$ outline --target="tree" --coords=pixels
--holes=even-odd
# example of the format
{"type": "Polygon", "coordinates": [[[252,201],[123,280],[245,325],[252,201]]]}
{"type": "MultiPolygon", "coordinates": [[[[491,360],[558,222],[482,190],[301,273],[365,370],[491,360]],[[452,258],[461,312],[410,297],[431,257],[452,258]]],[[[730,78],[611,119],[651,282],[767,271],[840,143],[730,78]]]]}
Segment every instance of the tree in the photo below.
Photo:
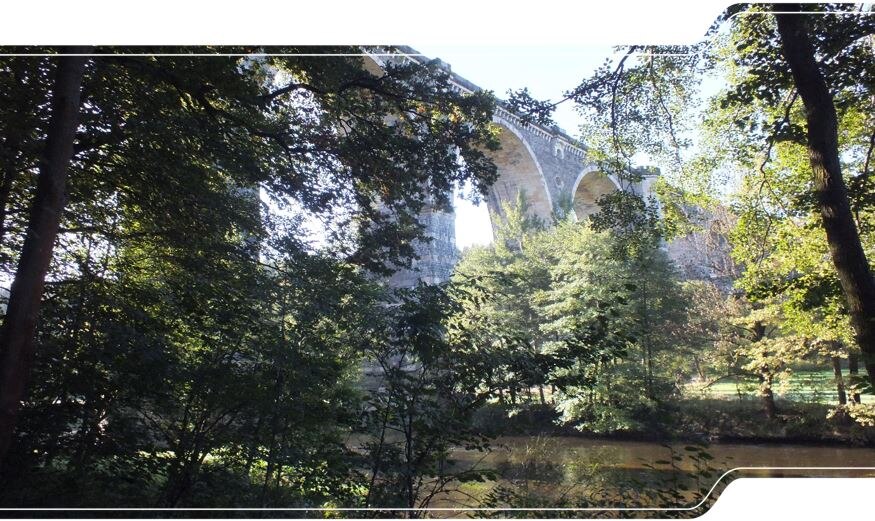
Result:
{"type": "Polygon", "coordinates": [[[735,319],[735,323],[748,331],[747,340],[740,352],[743,358],[742,369],[754,375],[759,384],[760,395],[767,418],[776,419],[776,408],[773,389],[778,380],[786,375],[792,363],[802,358],[811,349],[801,338],[790,335],[780,335],[779,322],[773,314],[774,308],[754,308],[746,315],[735,319]]]}
{"type": "Polygon", "coordinates": [[[490,436],[471,422],[472,414],[497,393],[500,384],[491,378],[493,359],[483,344],[513,342],[512,333],[499,330],[491,338],[472,326],[470,318],[462,312],[465,308],[489,298],[490,288],[481,285],[479,279],[462,277],[444,285],[422,285],[410,290],[397,290],[374,320],[376,326],[368,347],[369,358],[378,364],[381,371],[368,390],[369,398],[363,402],[362,431],[367,434],[364,457],[366,493],[362,503],[369,508],[408,508],[407,517],[419,517],[418,509],[427,508],[434,499],[455,490],[452,486],[471,481],[483,481],[492,474],[486,469],[456,465],[450,451],[455,447],[484,452],[490,450],[490,436]]]}
{"type": "MultiPolygon", "coordinates": [[[[491,122],[492,99],[490,93],[462,94],[454,91],[447,74],[434,64],[392,62],[380,73],[369,72],[361,58],[341,56],[331,60],[295,55],[297,49],[275,49],[279,53],[262,58],[246,57],[256,48],[221,49],[233,55],[206,58],[184,55],[171,57],[125,56],[116,48],[77,67],[83,84],[81,106],[24,122],[12,121],[13,112],[4,112],[4,145],[11,147],[4,158],[4,183],[9,172],[32,171],[25,161],[45,138],[53,163],[44,162],[38,186],[47,185],[64,154],[69,155],[68,203],[62,204],[63,186],[57,186],[49,206],[41,187],[33,197],[34,207],[49,210],[55,222],[40,230],[36,212],[29,222],[12,219],[4,229],[4,246],[17,243],[26,230],[45,232],[61,227],[60,244],[94,244],[97,253],[140,238],[156,238],[169,248],[142,252],[174,257],[182,263],[215,255],[241,255],[253,263],[263,231],[256,195],[259,188],[280,204],[292,205],[330,227],[325,238],[334,256],[380,273],[412,256],[411,242],[423,232],[415,217],[428,197],[444,201],[454,183],[469,180],[483,190],[496,173],[483,150],[496,145],[491,122]],[[249,240],[227,243],[227,233],[249,240]],[[36,125],[27,132],[12,132],[22,125],[36,125]],[[66,129],[60,151],[58,129],[66,129]],[[10,136],[25,138],[16,144],[10,136]]],[[[29,242],[22,248],[0,346],[4,359],[2,440],[8,445],[27,374],[23,345],[32,342],[32,326],[16,325],[24,315],[31,325],[36,320],[47,269],[54,284],[76,274],[51,256],[54,233],[40,233],[40,262],[32,262],[29,242]]],[[[36,59],[27,80],[43,92],[50,89],[32,79],[68,60],[36,59]]],[[[11,106],[23,107],[41,97],[21,88],[10,90],[11,106]]],[[[32,197],[30,190],[10,191],[7,208],[20,207],[32,197]]],[[[21,64],[22,57],[6,59],[10,72],[21,64]]],[[[53,89],[59,102],[64,91],[53,89]]]]}
{"type": "MultiPolygon", "coordinates": [[[[660,164],[674,185],[682,189],[682,194],[661,193],[669,224],[685,221],[683,200],[706,206],[719,191],[715,181],[726,178],[726,160],[743,162],[746,176],[769,166],[774,148],[785,141],[806,146],[812,173],[797,202],[819,212],[833,264],[854,330],[856,342],[868,361],[875,352],[872,341],[874,285],[865,246],[859,235],[860,217],[871,205],[870,161],[872,150],[871,125],[861,127],[855,117],[871,122],[871,85],[865,80],[872,71],[870,36],[875,30],[870,16],[851,16],[848,4],[763,6],[744,4],[731,7],[708,32],[713,41],[687,48],[628,47],[614,63],[610,61],[565,96],[592,114],[589,125],[597,136],[594,157],[607,169],[618,174],[634,172],[632,159],[637,152],[660,164]],[[728,85],[702,109],[695,99],[702,78],[716,72],[728,85]],[[694,140],[688,130],[700,111],[708,126],[723,118],[725,125],[708,140],[694,140]],[[858,169],[848,194],[842,176],[840,145],[858,169]],[[800,97],[805,107],[804,123],[792,106],[800,97]],[[840,122],[865,129],[862,134],[840,126],[840,122]],[[824,11],[823,16],[802,16],[796,12],[824,11]],[[691,154],[693,143],[707,152],[691,154]]],[[[515,106],[531,112],[537,118],[546,117],[556,104],[534,101],[523,92],[514,97],[515,106]]]]}
{"type": "Polygon", "coordinates": [[[576,362],[571,370],[557,371],[572,387],[558,385],[563,392],[562,407],[566,421],[577,421],[581,428],[600,430],[625,429],[631,427],[644,412],[675,392],[677,383],[672,372],[674,352],[677,348],[676,325],[685,320],[678,281],[672,264],[655,242],[643,239],[650,231],[599,229],[594,218],[592,223],[563,223],[557,228],[546,249],[555,253],[548,257],[552,284],[542,301],[545,320],[542,330],[553,334],[554,346],[566,345],[576,362]],[[586,422],[594,416],[593,425],[586,422]]]}
{"type": "Polygon", "coordinates": [[[473,329],[489,331],[495,339],[513,339],[508,342],[494,342],[480,348],[494,358],[487,374],[500,391],[500,400],[504,401],[506,392],[512,405],[516,405],[525,399],[522,393],[528,394],[537,387],[540,400],[545,405],[546,399],[544,388],[548,372],[543,355],[545,336],[540,330],[543,319],[538,308],[538,301],[542,292],[550,288],[549,262],[544,256],[543,234],[544,224],[528,213],[528,204],[524,194],[520,194],[516,203],[507,203],[502,210],[503,217],[492,216],[498,224],[495,229],[496,241],[493,246],[475,247],[466,251],[455,270],[454,281],[475,280],[491,297],[485,300],[472,302],[464,311],[473,329]]]}
{"type": "MultiPolygon", "coordinates": [[[[814,187],[834,265],[846,299],[857,342],[861,350],[871,383],[875,387],[875,278],[871,272],[851,210],[850,202],[841,171],[838,146],[838,122],[832,95],[820,69],[804,18],[799,14],[775,14],[783,54],[792,73],[796,89],[805,106],[807,129],[807,144],[814,182],[814,187]]],[[[802,11],[802,6],[796,6],[796,10],[802,11]]]]}
{"type": "MultiPolygon", "coordinates": [[[[673,393],[677,385],[672,372],[679,325],[685,318],[673,267],[659,247],[659,229],[655,214],[639,207],[630,221],[620,205],[641,203],[640,199],[616,197],[617,205],[607,204],[606,209],[581,224],[570,218],[559,220],[550,229],[526,221],[525,200],[506,207],[496,233],[496,245],[467,250],[457,269],[457,277],[473,277],[492,290],[488,299],[464,307],[463,315],[484,338],[500,339],[503,332],[515,342],[487,342],[477,348],[492,360],[485,376],[509,392],[512,404],[517,407],[520,391],[550,387],[552,401],[564,421],[584,429],[599,432],[630,428],[645,411],[673,393]]],[[[546,405],[545,395],[540,392],[541,403],[546,405]]]]}
{"type": "Polygon", "coordinates": [[[816,7],[828,12],[821,16],[769,15],[769,9],[751,8],[748,16],[737,16],[727,37],[720,42],[718,65],[729,81],[728,88],[715,97],[706,124],[713,136],[722,136],[707,153],[719,159],[724,168],[744,176],[734,202],[740,219],[733,233],[734,257],[746,267],[739,284],[753,300],[779,306],[787,328],[811,339],[842,342],[851,346],[847,355],[853,360],[860,345],[858,335],[845,334],[853,328],[848,297],[867,285],[851,290],[841,279],[849,274],[842,262],[836,263],[834,252],[851,249],[858,260],[871,248],[871,203],[869,177],[871,103],[868,85],[859,81],[869,65],[870,53],[864,36],[873,30],[867,17],[848,16],[845,6],[816,7]],[[811,153],[813,133],[831,132],[821,124],[834,125],[832,148],[836,158],[842,149],[841,169],[852,172],[847,193],[842,179],[836,177],[825,192],[824,179],[811,175],[811,160],[824,153],[822,138],[819,152],[811,153]],[[824,112],[811,121],[810,95],[803,112],[796,102],[816,78],[809,76],[804,87],[792,66],[786,52],[785,31],[797,60],[808,52],[807,72],[819,76],[819,91],[824,112]],[[831,217],[824,219],[824,205],[847,205],[846,210],[826,210],[831,217]],[[835,231],[837,215],[842,215],[842,232],[835,231]],[[808,51],[800,49],[801,39],[808,40],[808,51]],[[834,234],[853,234],[836,242],[834,234]],[[804,26],[813,27],[811,37],[798,31],[807,31],[804,26]],[[828,91],[823,77],[832,83],[828,91]]]}
{"type": "Polygon", "coordinates": [[[47,101],[50,91],[45,87],[52,84],[51,69],[48,65],[49,58],[37,59],[25,56],[4,59],[0,91],[1,100],[0,133],[4,150],[0,157],[2,180],[0,184],[0,245],[4,269],[10,261],[10,250],[21,245],[7,245],[7,229],[16,227],[10,223],[18,216],[26,218],[26,207],[17,207],[11,204],[22,198],[18,195],[24,188],[26,179],[25,172],[37,164],[40,152],[35,135],[39,128],[45,128],[51,104],[47,101]]]}
{"type": "Polygon", "coordinates": [[[0,335],[0,463],[11,444],[20,402],[24,395],[26,378],[30,368],[34,347],[33,340],[46,274],[48,270],[65,202],[67,170],[74,151],[74,137],[78,125],[82,84],[86,60],[82,53],[89,51],[85,48],[72,48],[67,51],[80,56],[60,57],[52,90],[52,108],[47,130],[45,148],[41,160],[37,186],[32,205],[28,232],[23,244],[0,335]]]}

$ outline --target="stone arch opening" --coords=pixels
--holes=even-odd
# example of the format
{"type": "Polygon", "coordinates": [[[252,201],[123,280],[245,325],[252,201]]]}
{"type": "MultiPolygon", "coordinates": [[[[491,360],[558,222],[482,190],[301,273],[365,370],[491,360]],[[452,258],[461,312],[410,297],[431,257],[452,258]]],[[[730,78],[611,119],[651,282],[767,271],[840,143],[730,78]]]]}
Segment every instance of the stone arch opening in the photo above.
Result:
{"type": "Polygon", "coordinates": [[[616,181],[609,176],[597,170],[583,171],[579,176],[574,186],[572,193],[572,205],[576,218],[580,221],[582,221],[599,210],[598,200],[603,196],[611,193],[620,189],[620,187],[616,181]]]}
{"type": "Polygon", "coordinates": [[[529,213],[549,222],[553,211],[553,203],[540,165],[531,147],[520,133],[511,126],[499,121],[500,132],[499,137],[501,149],[489,153],[498,170],[498,178],[490,189],[489,206],[490,212],[503,215],[502,204],[514,203],[522,191],[528,204],[529,213]]]}

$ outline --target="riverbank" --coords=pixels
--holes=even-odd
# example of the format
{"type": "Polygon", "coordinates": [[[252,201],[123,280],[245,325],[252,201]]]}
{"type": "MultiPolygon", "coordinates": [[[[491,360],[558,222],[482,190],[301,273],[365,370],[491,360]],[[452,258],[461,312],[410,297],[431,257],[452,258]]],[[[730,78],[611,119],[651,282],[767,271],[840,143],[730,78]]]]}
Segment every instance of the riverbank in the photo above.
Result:
{"type": "Polygon", "coordinates": [[[698,399],[693,398],[659,403],[645,410],[635,411],[630,422],[622,429],[596,431],[589,428],[586,421],[563,425],[559,414],[551,407],[538,404],[527,404],[515,407],[496,403],[490,404],[478,411],[475,421],[493,436],[556,436],[652,442],[685,441],[699,443],[773,443],[875,447],[875,427],[866,427],[840,415],[830,415],[834,407],[823,404],[776,400],[777,411],[774,418],[766,417],[758,400],[749,399],[698,399]]]}

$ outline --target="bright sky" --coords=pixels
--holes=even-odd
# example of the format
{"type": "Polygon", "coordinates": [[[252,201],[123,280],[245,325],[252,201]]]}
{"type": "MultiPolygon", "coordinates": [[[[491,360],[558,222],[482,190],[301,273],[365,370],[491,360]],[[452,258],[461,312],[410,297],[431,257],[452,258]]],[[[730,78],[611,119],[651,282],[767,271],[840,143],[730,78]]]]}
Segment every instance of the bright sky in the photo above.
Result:
{"type": "MultiPolygon", "coordinates": [[[[507,91],[527,87],[532,95],[539,99],[559,100],[564,92],[576,86],[607,58],[613,55],[612,47],[604,45],[574,46],[563,45],[541,46],[503,45],[499,46],[469,45],[417,45],[413,42],[412,47],[430,58],[438,58],[450,64],[453,71],[481,88],[494,91],[499,98],[506,98],[507,91]]],[[[461,249],[474,244],[489,244],[493,239],[488,213],[484,201],[478,206],[456,196],[456,245],[461,249]]],[[[559,106],[554,118],[558,125],[570,135],[578,138],[579,119],[570,102],[559,106]]]]}

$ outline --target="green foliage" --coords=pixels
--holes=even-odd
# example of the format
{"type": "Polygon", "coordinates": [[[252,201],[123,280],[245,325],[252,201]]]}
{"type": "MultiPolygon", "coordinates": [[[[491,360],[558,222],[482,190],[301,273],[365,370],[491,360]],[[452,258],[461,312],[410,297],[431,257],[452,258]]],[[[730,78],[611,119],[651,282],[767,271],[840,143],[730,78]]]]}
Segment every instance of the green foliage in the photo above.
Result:
{"type": "Polygon", "coordinates": [[[470,420],[474,411],[492,396],[494,390],[484,372],[488,362],[477,350],[480,339],[455,318],[461,306],[484,290],[474,281],[463,281],[441,286],[421,285],[415,289],[394,291],[378,326],[381,332],[367,348],[368,357],[379,369],[368,387],[368,397],[363,403],[362,419],[363,483],[367,483],[367,491],[362,504],[367,507],[427,508],[432,501],[449,493],[462,483],[483,481],[492,474],[486,469],[458,465],[450,453],[458,447],[483,452],[490,450],[489,437],[470,420]]]}
{"type": "MultiPolygon", "coordinates": [[[[774,19],[763,7],[753,6],[742,16],[734,17],[715,49],[715,68],[726,79],[725,88],[714,96],[703,125],[709,136],[705,153],[718,159],[722,175],[736,180],[736,189],[728,196],[738,220],[731,234],[734,259],[744,270],[736,286],[767,313],[777,318],[783,334],[796,336],[796,344],[810,342],[816,346],[833,345],[833,355],[843,358],[856,351],[847,305],[826,239],[806,151],[805,116],[781,49],[774,19]]],[[[843,15],[849,6],[836,4],[805,7],[826,13],[807,18],[824,75],[832,89],[839,120],[839,149],[856,225],[866,254],[872,259],[873,249],[870,171],[871,141],[871,85],[861,79],[872,71],[871,46],[867,36],[873,29],[869,17],[843,15]]]]}
{"type": "MultiPolygon", "coordinates": [[[[585,135],[592,136],[590,159],[625,181],[636,181],[634,163],[651,160],[661,166],[663,176],[654,186],[664,218],[658,225],[641,226],[668,239],[696,232],[698,211],[728,206],[734,216],[729,234],[735,263],[742,269],[735,286],[756,309],[734,315],[735,326],[707,326],[713,331],[744,327],[742,315],[767,314],[775,333],[768,339],[745,339],[732,355],[729,343],[714,344],[712,359],[735,360],[736,372],[756,371],[767,382],[785,372],[783,368],[814,352],[850,357],[856,350],[846,303],[826,237],[808,158],[805,114],[784,56],[772,6],[743,4],[729,9],[708,34],[710,41],[686,48],[629,46],[566,94],[586,116],[585,135]],[[710,96],[700,101],[700,92],[710,96]]],[[[800,8],[824,14],[806,17],[818,60],[834,97],[839,120],[839,147],[843,171],[848,178],[849,198],[864,250],[871,260],[874,253],[871,229],[872,84],[866,79],[872,74],[871,17],[851,15],[850,11],[870,9],[846,4],[822,4],[800,8]]],[[[635,220],[647,221],[645,206],[620,191],[612,198],[603,198],[603,210],[592,219],[597,229],[636,230],[635,220]]],[[[546,118],[555,105],[537,102],[523,92],[513,100],[519,108],[546,118]]]]}
{"type": "MultiPolygon", "coordinates": [[[[487,455],[499,413],[585,432],[830,439],[840,430],[847,439],[871,442],[872,407],[852,402],[828,418],[824,406],[776,401],[774,395],[800,366],[855,354],[847,311],[823,233],[804,148],[804,115],[782,56],[773,18],[754,6],[715,34],[715,45],[686,49],[632,47],[567,94],[585,116],[589,160],[625,188],[599,198],[599,212],[578,223],[564,200],[551,224],[530,216],[524,194],[503,210],[494,246],[468,249],[449,284],[392,292],[378,278],[409,262],[423,230],[417,217],[426,205],[446,206],[454,185],[470,183],[483,194],[497,175],[486,153],[497,146],[491,93],[460,94],[439,64],[389,59],[380,72],[354,49],[254,48],[110,49],[88,61],[68,195],[39,321],[36,356],[12,454],[0,477],[0,502],[3,506],[424,507],[498,474],[456,458],[459,447],[487,455]],[[697,230],[701,213],[729,206],[733,260],[744,269],[730,294],[709,282],[680,280],[662,245],[697,230]],[[689,400],[691,380],[703,388],[739,378],[756,383],[762,402],[689,400]],[[661,165],[652,201],[627,189],[653,171],[634,167],[643,161],[661,165]],[[720,75],[727,87],[701,105],[697,101],[706,74],[720,75]],[[329,59],[306,54],[345,51],[329,59]]],[[[49,115],[48,88],[57,63],[51,56],[0,57],[0,270],[11,280],[26,228],[49,115]]],[[[812,21],[815,44],[835,97],[840,123],[839,138],[854,216],[869,258],[875,258],[871,158],[873,151],[871,17],[819,16],[812,21]]],[[[675,481],[599,481],[594,469],[577,469],[592,485],[586,497],[546,494],[542,482],[559,483],[559,469],[544,463],[550,444],[537,440],[523,453],[520,473],[486,497],[486,505],[520,507],[685,504],[713,475],[708,452],[698,447],[653,464],[652,472],[675,481]],[[695,472],[680,472],[680,462],[694,461],[695,472]]],[[[536,101],[523,89],[508,102],[530,120],[547,123],[554,103],[536,101]]]]}
{"type": "MultiPolygon", "coordinates": [[[[298,468],[298,478],[333,461],[329,474],[342,473],[344,449],[337,428],[351,418],[355,394],[350,385],[360,355],[354,339],[361,338],[362,310],[374,305],[362,280],[349,268],[324,258],[282,256],[274,269],[259,267],[248,260],[202,259],[191,271],[168,260],[143,257],[143,249],[120,250],[101,273],[60,288],[44,311],[44,325],[40,331],[41,356],[37,361],[30,407],[23,412],[19,468],[56,468],[60,461],[72,476],[88,475],[107,461],[144,462],[137,479],[158,480],[162,503],[172,506],[194,498],[204,464],[215,472],[235,471],[248,486],[254,460],[268,461],[260,502],[271,503],[272,475],[298,468]]],[[[117,481],[103,486],[108,492],[125,483],[117,481]]],[[[313,493],[303,486],[299,502],[313,493]]],[[[72,497],[72,501],[95,501],[95,497],[72,497]]]]}
{"type": "MultiPolygon", "coordinates": [[[[422,234],[414,218],[427,199],[445,203],[453,185],[468,180],[482,193],[495,178],[495,167],[483,152],[498,145],[490,119],[494,101],[489,93],[460,94],[451,86],[448,74],[433,63],[424,64],[390,60],[383,72],[372,72],[364,58],[339,56],[329,59],[297,53],[361,51],[357,49],[269,49],[278,53],[260,58],[246,56],[260,48],[184,49],[181,56],[121,56],[125,48],[97,49],[110,55],[89,60],[85,79],[82,120],[70,180],[66,229],[110,239],[114,230],[108,224],[123,210],[137,222],[136,234],[161,234],[166,240],[189,241],[209,234],[213,219],[197,219],[196,212],[212,206],[212,214],[232,213],[234,189],[262,188],[276,204],[295,205],[330,227],[326,234],[338,252],[371,269],[380,270],[390,261],[401,262],[412,253],[410,241],[422,234]],[[185,56],[193,51],[227,53],[231,56],[185,56]],[[218,199],[223,186],[232,198],[218,199]]],[[[4,78],[19,77],[19,88],[7,90],[15,114],[27,113],[45,97],[54,63],[51,59],[24,56],[4,58],[4,78]]],[[[5,183],[23,187],[35,167],[45,118],[16,123],[10,111],[5,138],[14,152],[2,166],[5,183]],[[22,137],[13,125],[31,125],[30,142],[12,142],[22,137]]],[[[4,204],[13,241],[26,222],[27,196],[16,189],[4,204]]],[[[238,221],[238,229],[259,237],[258,215],[250,212],[248,221],[238,221]]]]}
{"type": "Polygon", "coordinates": [[[685,318],[673,269],[645,220],[627,228],[597,231],[590,224],[561,221],[549,230],[532,223],[524,224],[525,205],[506,207],[507,220],[498,227],[495,247],[469,249],[458,265],[456,279],[475,278],[492,289],[490,299],[463,307],[463,316],[473,329],[494,340],[478,348],[492,357],[494,370],[486,374],[502,392],[506,391],[512,406],[530,399],[532,390],[536,389],[543,405],[547,387],[556,408],[563,413],[563,421],[596,432],[621,430],[632,427],[632,418],[652,406],[651,401],[671,395],[677,387],[667,372],[654,370],[673,358],[674,326],[685,318]],[[516,342],[498,343],[499,333],[508,334],[516,342]]]}
{"type": "MultiPolygon", "coordinates": [[[[376,345],[388,344],[386,297],[373,275],[410,261],[413,239],[422,236],[416,217],[426,201],[444,204],[455,183],[469,182],[482,192],[495,177],[495,168],[484,152],[497,145],[490,119],[494,101],[489,93],[459,94],[438,65],[390,59],[381,72],[356,54],[362,49],[273,49],[264,57],[257,48],[137,49],[112,48],[87,61],[81,119],[69,175],[69,192],[40,317],[31,383],[0,490],[4,506],[217,506],[222,507],[359,505],[368,491],[345,440],[359,424],[363,397],[359,384],[362,359],[376,345]],[[344,51],[352,56],[312,57],[312,52],[344,51]],[[172,56],[145,56],[151,50],[172,56]]],[[[50,57],[8,56],[0,60],[0,103],[2,269],[11,279],[25,229],[47,118],[47,90],[57,62],[50,57]]],[[[409,318],[428,324],[427,308],[409,318]]]]}

